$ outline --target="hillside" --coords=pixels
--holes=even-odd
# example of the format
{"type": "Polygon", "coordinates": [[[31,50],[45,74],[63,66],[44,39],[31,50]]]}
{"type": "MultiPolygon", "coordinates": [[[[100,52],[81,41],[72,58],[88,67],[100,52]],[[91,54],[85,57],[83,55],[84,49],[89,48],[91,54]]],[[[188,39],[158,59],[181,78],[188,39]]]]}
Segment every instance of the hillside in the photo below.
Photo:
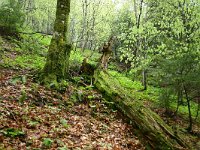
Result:
{"type": "MultiPolygon", "coordinates": [[[[120,111],[116,109],[115,103],[106,100],[106,96],[89,84],[91,80],[86,77],[78,75],[75,68],[80,67],[82,58],[91,54],[87,52],[82,55],[75,51],[76,57],[73,54],[71,58],[72,66],[71,79],[66,82],[66,89],[58,91],[51,88],[40,85],[37,81],[37,73],[44,62],[44,55],[36,54],[31,57],[31,53],[22,51],[15,42],[1,37],[1,49],[0,54],[1,58],[0,83],[1,88],[0,93],[0,115],[1,119],[0,134],[0,149],[31,149],[36,148],[59,149],[112,149],[116,150],[123,149],[145,149],[148,142],[141,133],[138,133],[138,129],[133,127],[130,120],[120,111]]],[[[115,77],[128,92],[133,94],[136,99],[140,99],[145,105],[159,114],[169,125],[174,126],[178,123],[178,132],[194,149],[198,149],[199,145],[199,125],[198,120],[194,126],[194,134],[188,134],[183,128],[188,125],[186,119],[181,114],[174,119],[164,115],[163,109],[159,107],[155,90],[152,89],[145,92],[138,91],[142,87],[121,74],[114,71],[110,70],[111,75],[115,77]]],[[[99,54],[93,54],[91,63],[95,65],[95,60],[98,60],[99,54]]],[[[45,52],[44,38],[41,47],[44,47],[44,54],[45,52]]]]}

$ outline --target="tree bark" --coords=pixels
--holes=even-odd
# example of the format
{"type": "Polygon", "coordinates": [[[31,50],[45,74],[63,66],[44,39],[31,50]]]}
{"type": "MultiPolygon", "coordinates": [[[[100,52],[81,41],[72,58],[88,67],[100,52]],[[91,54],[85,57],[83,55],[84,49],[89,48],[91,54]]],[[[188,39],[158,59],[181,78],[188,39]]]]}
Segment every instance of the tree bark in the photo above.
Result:
{"type": "Polygon", "coordinates": [[[88,8],[90,4],[88,1],[89,0],[82,0],[83,18],[82,28],[81,39],[81,51],[84,51],[85,47],[87,43],[87,39],[88,25],[88,8]]]}
{"type": "Polygon", "coordinates": [[[165,123],[158,115],[148,108],[144,106],[142,102],[138,100],[121,86],[118,80],[108,74],[106,71],[96,70],[94,74],[95,81],[95,85],[100,91],[104,93],[106,98],[111,101],[115,103],[116,107],[126,116],[130,119],[133,124],[134,127],[138,129],[138,133],[147,141],[146,145],[147,149],[161,149],[165,150],[170,149],[188,148],[188,147],[185,143],[178,135],[174,134],[173,130],[166,124],[165,123]]]}
{"type": "Polygon", "coordinates": [[[68,24],[70,9],[70,0],[57,0],[56,21],[55,19],[54,27],[54,31],[52,39],[49,47],[46,64],[45,65],[43,71],[43,72],[45,76],[45,80],[54,80],[59,81],[65,78],[67,75],[68,70],[69,66],[69,60],[71,47],[68,43],[67,37],[68,31],[68,24]]]}
{"type": "Polygon", "coordinates": [[[192,125],[193,127],[192,117],[191,110],[190,101],[186,87],[184,85],[184,90],[187,102],[188,107],[188,111],[189,115],[188,113],[189,117],[188,115],[189,119],[189,124],[188,128],[187,128],[189,132],[192,132],[192,125]]]}
{"type": "Polygon", "coordinates": [[[142,80],[143,90],[147,90],[147,70],[145,69],[143,69],[142,73],[142,77],[143,79],[142,80]]]}

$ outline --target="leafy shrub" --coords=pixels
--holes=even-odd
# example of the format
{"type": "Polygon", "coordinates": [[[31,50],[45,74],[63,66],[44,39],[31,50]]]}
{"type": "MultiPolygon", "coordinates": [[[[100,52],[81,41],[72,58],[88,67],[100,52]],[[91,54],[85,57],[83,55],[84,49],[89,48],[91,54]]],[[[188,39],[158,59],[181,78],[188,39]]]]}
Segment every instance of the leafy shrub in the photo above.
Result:
{"type": "Polygon", "coordinates": [[[25,16],[22,10],[22,6],[21,5],[18,1],[14,0],[8,0],[8,2],[7,3],[3,3],[1,7],[0,8],[0,28],[4,35],[7,31],[9,33],[17,30],[23,25],[25,18],[25,16]]]}
{"type": "Polygon", "coordinates": [[[173,94],[172,89],[168,88],[166,88],[162,90],[161,93],[160,98],[159,96],[160,104],[160,105],[166,109],[166,112],[168,112],[170,108],[170,104],[171,104],[173,100],[172,97],[173,94]]]}
{"type": "MultiPolygon", "coordinates": [[[[23,52],[21,53],[33,54],[37,54],[41,56],[46,56],[47,54],[47,52],[49,45],[51,39],[50,36],[44,36],[40,34],[20,34],[21,40],[19,40],[13,39],[14,43],[16,43],[16,45],[17,45],[15,49],[18,51],[23,52]]],[[[30,32],[32,32],[31,30],[30,32]]]]}

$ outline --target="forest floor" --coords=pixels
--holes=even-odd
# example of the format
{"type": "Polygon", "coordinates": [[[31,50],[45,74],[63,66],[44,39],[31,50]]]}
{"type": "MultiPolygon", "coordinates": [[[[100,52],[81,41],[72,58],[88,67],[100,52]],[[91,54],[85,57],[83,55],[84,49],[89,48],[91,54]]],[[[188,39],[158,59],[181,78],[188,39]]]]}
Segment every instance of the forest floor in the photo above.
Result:
{"type": "Polygon", "coordinates": [[[125,149],[144,149],[142,145],[136,136],[134,136],[134,130],[120,118],[120,114],[114,110],[108,108],[105,104],[101,102],[101,95],[95,91],[90,91],[90,93],[96,94],[96,98],[92,100],[92,103],[85,101],[82,103],[72,104],[68,103],[69,99],[69,93],[73,91],[69,91],[62,95],[54,91],[49,90],[39,85],[37,90],[33,89],[34,84],[29,77],[26,84],[22,84],[21,82],[14,84],[11,81],[13,77],[20,76],[28,73],[26,72],[20,72],[8,69],[1,69],[0,74],[1,74],[0,81],[0,149],[21,149],[46,148],[55,149],[59,147],[66,147],[70,149],[125,149]],[[19,102],[23,98],[22,89],[25,91],[25,96],[23,102],[19,102]]]}
{"type": "MultiPolygon", "coordinates": [[[[34,82],[33,80],[32,71],[18,68],[16,69],[1,67],[4,62],[0,60],[1,65],[0,66],[0,150],[19,149],[19,150],[28,149],[58,149],[62,150],[75,149],[86,149],[109,150],[107,149],[120,150],[133,149],[141,150],[145,149],[144,147],[134,133],[134,129],[124,120],[122,114],[113,108],[107,106],[101,94],[91,87],[88,89],[81,89],[70,84],[63,95],[53,90],[51,90],[34,82]],[[74,98],[74,102],[70,101],[74,98]]],[[[14,60],[17,54],[10,49],[11,47],[4,43],[4,55],[14,60]]]]}
{"type": "MultiPolygon", "coordinates": [[[[81,77],[74,77],[77,81],[72,82],[70,81],[66,90],[61,93],[41,85],[35,82],[34,69],[30,68],[30,66],[38,67],[43,66],[43,58],[39,59],[32,58],[32,53],[25,62],[23,59],[27,55],[22,51],[16,51],[15,46],[8,40],[0,40],[0,150],[9,149],[17,149],[21,150],[26,149],[55,149],[66,150],[71,149],[76,150],[80,149],[89,150],[93,149],[100,150],[143,150],[145,146],[145,141],[142,139],[137,137],[138,133],[129,123],[125,116],[116,110],[113,104],[106,101],[101,93],[97,91],[94,87],[83,83],[81,77]],[[39,63],[32,63],[32,61],[39,61],[39,63]],[[11,61],[17,59],[18,60],[14,63],[11,61]]],[[[197,135],[188,134],[185,130],[188,124],[187,120],[181,116],[176,116],[176,118],[165,116],[163,108],[155,107],[154,101],[150,101],[143,92],[136,92],[131,87],[130,91],[134,91],[133,94],[142,99],[148,99],[144,101],[145,105],[158,113],[163,119],[167,123],[172,126],[178,126],[185,140],[196,149],[200,148],[199,124],[198,122],[194,124],[194,130],[197,135]]],[[[147,92],[151,99],[153,95],[147,92]]],[[[119,81],[123,82],[121,76],[119,81]]],[[[76,65],[74,68],[78,68],[76,65]]]]}

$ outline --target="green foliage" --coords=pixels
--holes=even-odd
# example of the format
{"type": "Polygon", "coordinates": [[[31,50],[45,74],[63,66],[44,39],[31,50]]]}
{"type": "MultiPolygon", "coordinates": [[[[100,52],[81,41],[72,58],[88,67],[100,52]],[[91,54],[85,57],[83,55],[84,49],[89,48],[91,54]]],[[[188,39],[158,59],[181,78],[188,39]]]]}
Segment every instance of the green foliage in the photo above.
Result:
{"type": "Polygon", "coordinates": [[[39,123],[40,122],[34,121],[29,121],[28,124],[30,127],[35,128],[39,123]]]}
{"type": "Polygon", "coordinates": [[[125,88],[139,90],[143,89],[142,88],[142,86],[140,82],[135,81],[135,82],[131,80],[132,79],[125,77],[127,76],[123,74],[116,71],[109,71],[110,74],[114,77],[118,79],[122,87],[123,86],[125,88]]]}
{"type": "Polygon", "coordinates": [[[160,102],[160,105],[166,109],[166,111],[169,111],[171,102],[173,101],[171,96],[172,96],[171,92],[172,93],[171,89],[166,89],[166,88],[162,90],[159,98],[160,102]]]}
{"type": "Polygon", "coordinates": [[[79,69],[84,58],[79,49],[75,50],[77,51],[72,51],[70,57],[70,63],[71,67],[70,68],[74,69],[72,70],[76,70],[79,71],[76,69],[79,69]]]}
{"type": "Polygon", "coordinates": [[[40,34],[37,34],[33,36],[22,34],[21,36],[21,40],[18,40],[12,39],[13,43],[14,41],[15,46],[11,51],[16,53],[17,54],[21,54],[19,55],[13,56],[12,58],[8,57],[10,56],[4,55],[2,57],[3,64],[0,65],[3,65],[5,67],[12,67],[18,69],[18,68],[29,69],[39,69],[39,70],[43,68],[45,61],[44,55],[45,56],[46,56],[48,45],[48,44],[50,41],[50,37],[44,37],[40,34]]]}
{"type": "Polygon", "coordinates": [[[45,33],[47,33],[49,34],[53,32],[53,26],[55,18],[56,5],[56,1],[54,0],[36,0],[32,1],[23,1],[23,5],[24,5],[23,9],[28,9],[29,11],[30,12],[26,14],[27,19],[28,18],[25,23],[25,25],[32,29],[34,31],[45,33]],[[32,19],[29,19],[30,18],[32,19]]]}
{"type": "Polygon", "coordinates": [[[39,84],[35,83],[33,83],[31,84],[31,88],[34,92],[38,92],[39,88],[39,84]]]}
{"type": "Polygon", "coordinates": [[[0,132],[2,132],[5,136],[14,137],[12,138],[23,136],[25,136],[25,133],[22,131],[17,129],[11,128],[9,128],[5,130],[1,130],[0,132]]]}
{"type": "Polygon", "coordinates": [[[67,121],[68,120],[62,119],[61,118],[60,122],[65,128],[69,128],[70,126],[67,121]]]}
{"type": "Polygon", "coordinates": [[[40,34],[35,34],[31,35],[27,34],[21,34],[21,39],[20,41],[16,40],[14,40],[17,45],[16,50],[23,53],[32,54],[37,54],[41,56],[46,56],[47,54],[47,49],[50,43],[50,39],[52,39],[48,36],[44,36],[40,34]]]}
{"type": "MultiPolygon", "coordinates": [[[[130,64],[133,72],[132,73],[135,78],[141,80],[141,72],[146,71],[148,78],[146,81],[155,85],[163,87],[160,98],[160,102],[165,108],[169,109],[170,107],[179,106],[180,101],[187,99],[189,113],[191,108],[193,113],[196,110],[191,107],[197,106],[193,102],[193,98],[198,97],[200,80],[199,75],[200,62],[199,64],[200,48],[199,44],[200,28],[196,25],[200,23],[200,10],[199,0],[193,2],[180,0],[158,1],[148,0],[147,11],[143,11],[146,9],[143,5],[139,5],[138,3],[127,5],[122,9],[118,19],[117,32],[121,42],[119,49],[120,53],[120,58],[122,62],[130,64]],[[130,10],[135,15],[130,15],[130,10]],[[137,20],[139,16],[141,20],[137,20]]],[[[126,80],[122,79],[122,85],[125,86],[126,80]]],[[[145,80],[144,75],[142,80],[145,80]]]]}
{"type": "Polygon", "coordinates": [[[43,35],[38,33],[31,36],[35,38],[33,39],[38,39],[40,45],[44,47],[48,47],[50,44],[52,36],[48,35],[43,35]]]}
{"type": "Polygon", "coordinates": [[[58,82],[59,81],[55,80],[54,76],[48,76],[50,77],[46,78],[42,81],[45,85],[47,87],[51,89],[54,89],[61,93],[65,92],[67,87],[68,87],[68,82],[66,80],[62,80],[58,82]]]}
{"type": "Polygon", "coordinates": [[[16,76],[9,80],[10,83],[14,85],[18,84],[16,83],[20,83],[24,84],[28,81],[27,80],[25,75],[21,75],[23,76],[16,76]]]}
{"type": "Polygon", "coordinates": [[[92,100],[94,97],[94,95],[89,95],[86,97],[90,100],[92,100]]]}
{"type": "MultiPolygon", "coordinates": [[[[99,58],[101,57],[101,54],[90,50],[86,50],[83,52],[79,49],[75,50],[77,51],[72,51],[70,57],[70,71],[71,69],[73,73],[74,72],[78,73],[80,70],[80,68],[84,59],[84,58],[88,58],[88,63],[92,66],[90,67],[95,68],[99,62],[99,58]]],[[[83,80],[88,80],[89,83],[91,79],[91,77],[86,75],[85,76],[79,77],[73,77],[73,79],[77,84],[82,82],[83,78],[85,79],[83,80]]]]}
{"type": "Polygon", "coordinates": [[[21,94],[19,98],[19,102],[20,104],[24,104],[24,102],[27,98],[27,95],[24,85],[21,90],[21,94]]]}
{"type": "Polygon", "coordinates": [[[22,6],[18,1],[14,0],[9,0],[5,3],[1,4],[0,11],[0,22],[1,22],[0,26],[6,27],[10,30],[16,30],[18,29],[23,25],[24,21],[25,18],[24,13],[22,10],[22,6]]]}
{"type": "Polygon", "coordinates": [[[198,75],[199,73],[200,64],[199,61],[200,57],[199,37],[199,28],[195,25],[200,23],[199,20],[200,15],[198,9],[200,8],[198,2],[198,1],[192,3],[188,1],[183,1],[181,2],[174,0],[174,6],[170,3],[162,2],[158,3],[158,6],[152,6],[152,15],[155,14],[152,18],[154,25],[158,31],[163,31],[159,33],[161,39],[157,40],[160,44],[159,50],[157,53],[157,66],[160,72],[159,77],[162,85],[166,87],[165,89],[169,89],[173,93],[168,93],[168,98],[167,103],[171,103],[170,98],[171,96],[175,96],[174,101],[176,100],[177,106],[177,110],[183,101],[187,99],[187,105],[190,123],[190,130],[192,123],[192,116],[191,110],[194,106],[193,99],[198,95],[200,79],[198,75]],[[163,5],[167,6],[164,10],[158,13],[163,5]],[[173,9],[178,8],[180,9],[173,9]]]}
{"type": "MultiPolygon", "coordinates": [[[[152,101],[152,107],[162,107],[166,108],[166,110],[176,111],[177,107],[177,103],[176,90],[173,89],[169,87],[167,88],[163,88],[151,86],[149,86],[147,90],[144,91],[142,90],[143,88],[142,84],[138,81],[133,81],[125,75],[116,71],[109,71],[110,76],[111,75],[118,80],[121,86],[126,89],[129,93],[135,97],[135,99],[143,101],[144,103],[146,102],[151,103],[152,101]]],[[[181,105],[181,107],[179,109],[179,114],[181,114],[185,119],[188,115],[188,110],[187,105],[181,105]]],[[[191,107],[192,117],[194,118],[196,117],[196,113],[198,106],[198,104],[192,101],[191,102],[191,107]]],[[[115,86],[113,82],[109,84],[113,84],[113,86],[115,86]]],[[[184,103],[186,103],[184,99],[184,103]]]]}
{"type": "Polygon", "coordinates": [[[49,138],[44,138],[43,141],[43,146],[49,148],[50,148],[53,142],[53,140],[49,138]]]}
{"type": "Polygon", "coordinates": [[[24,55],[26,54],[19,56],[18,56],[13,60],[12,58],[12,60],[9,58],[3,58],[4,62],[4,66],[16,68],[32,69],[42,69],[44,65],[45,61],[45,58],[43,57],[41,57],[37,55],[29,55],[31,54],[27,55],[28,54],[24,55]]]}

